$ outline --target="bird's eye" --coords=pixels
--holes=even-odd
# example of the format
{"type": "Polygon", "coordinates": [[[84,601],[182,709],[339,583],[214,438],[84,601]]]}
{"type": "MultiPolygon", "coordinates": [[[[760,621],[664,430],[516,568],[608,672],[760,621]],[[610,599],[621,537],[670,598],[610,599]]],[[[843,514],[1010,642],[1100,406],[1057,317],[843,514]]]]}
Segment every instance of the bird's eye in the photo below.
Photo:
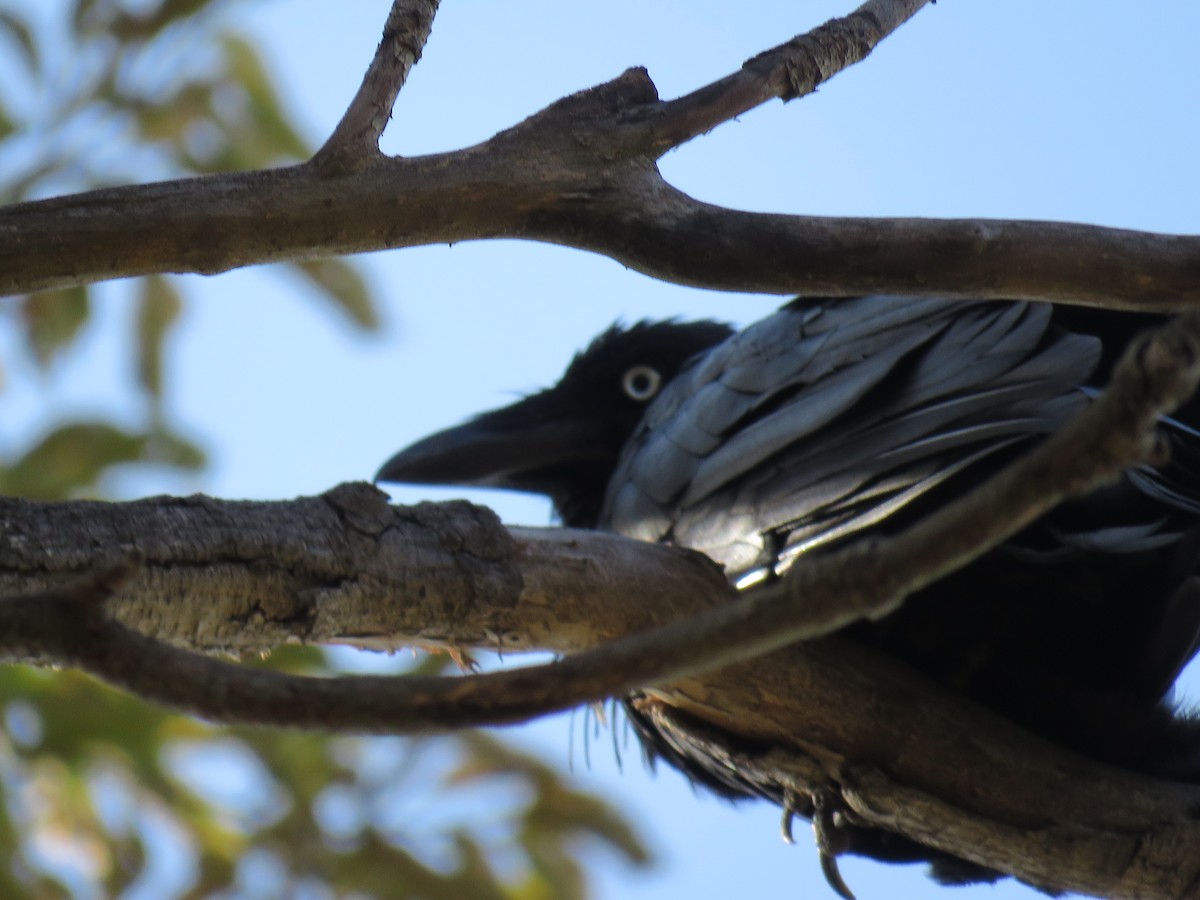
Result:
{"type": "Polygon", "coordinates": [[[625,394],[632,399],[639,402],[644,402],[649,400],[657,394],[661,386],[662,380],[661,376],[657,370],[647,365],[638,365],[632,367],[625,372],[622,378],[622,388],[625,394]]]}

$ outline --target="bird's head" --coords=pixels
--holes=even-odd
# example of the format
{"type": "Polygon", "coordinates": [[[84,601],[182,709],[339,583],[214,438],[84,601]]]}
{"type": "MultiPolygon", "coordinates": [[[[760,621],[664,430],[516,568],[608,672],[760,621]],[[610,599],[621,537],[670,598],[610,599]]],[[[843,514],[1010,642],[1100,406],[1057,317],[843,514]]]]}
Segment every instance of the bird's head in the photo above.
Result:
{"type": "Polygon", "coordinates": [[[719,343],[733,333],[728,326],[710,321],[684,323],[669,321],[610,327],[572,360],[559,383],[510,405],[482,414],[461,425],[433,434],[402,450],[384,464],[375,477],[380,482],[497,487],[543,494],[551,499],[561,520],[568,526],[588,527],[596,524],[608,482],[623,447],[649,404],[690,359],[719,343]]]}

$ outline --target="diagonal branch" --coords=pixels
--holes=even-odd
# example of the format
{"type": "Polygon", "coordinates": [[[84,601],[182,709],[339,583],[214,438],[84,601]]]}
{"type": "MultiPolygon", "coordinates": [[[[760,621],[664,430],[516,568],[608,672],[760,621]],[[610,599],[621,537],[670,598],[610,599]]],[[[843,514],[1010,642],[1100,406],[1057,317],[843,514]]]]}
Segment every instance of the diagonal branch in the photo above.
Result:
{"type": "Polygon", "coordinates": [[[1066,429],[962,499],[896,537],[852,546],[801,565],[777,588],[719,606],[699,616],[619,640],[548,665],[464,678],[404,679],[360,677],[316,680],[246,669],[170,647],[111,622],[52,608],[39,593],[8,601],[0,611],[5,624],[0,649],[11,657],[22,650],[86,669],[147,698],[187,709],[218,721],[323,727],[391,733],[514,722],[651,684],[673,681],[834,631],[862,617],[883,615],[897,607],[906,594],[961,566],[1008,537],[1067,497],[1083,493],[1153,455],[1156,418],[1192,394],[1200,380],[1200,314],[1195,312],[1135,342],[1117,368],[1108,390],[1066,429]]]}
{"type": "Polygon", "coordinates": [[[1066,498],[1081,495],[1117,479],[1126,468],[1162,461],[1168,449],[1160,443],[1155,421],[1189,399],[1200,385],[1200,312],[1192,312],[1134,340],[1119,363],[1105,392],[1067,427],[957,501],[946,506],[892,538],[862,542],[799,567],[773,589],[762,590],[764,606],[772,596],[789,596],[833,630],[864,617],[879,618],[898,608],[904,596],[960,568],[1039,518],[1066,498]]]}
{"type": "MultiPolygon", "coordinates": [[[[886,608],[872,602],[891,598],[1003,536],[984,519],[1006,516],[1005,534],[1039,513],[1044,501],[1022,494],[1050,482],[1058,494],[1081,489],[1153,454],[1153,417],[1191,390],[1200,374],[1200,317],[1197,313],[1136,344],[1119,368],[1109,392],[1058,437],[926,525],[875,547],[901,564],[917,543],[919,552],[901,582],[848,551],[799,570],[824,575],[792,603],[725,602],[697,619],[637,635],[551,665],[467,679],[354,678],[314,680],[249,670],[170,647],[107,618],[97,604],[124,576],[119,568],[66,588],[36,589],[0,604],[0,640],[6,651],[73,663],[147,695],[223,720],[373,731],[430,730],[486,721],[504,722],[629,685],[633,679],[672,680],[653,693],[739,740],[725,750],[743,775],[794,789],[835,786],[861,819],[1045,886],[1114,896],[1181,897],[1197,895],[1195,790],[1120,773],[1048,745],[893,664],[833,638],[788,648],[775,655],[700,675],[705,667],[839,625],[844,619],[827,615],[830,597],[860,601],[863,614],[886,608]],[[920,550],[940,529],[950,541],[944,549],[920,550]]],[[[537,638],[510,634],[533,604],[543,608],[539,626],[584,641],[565,595],[607,583],[611,595],[636,582],[640,592],[625,604],[644,610],[644,591],[663,601],[650,615],[672,615],[720,600],[722,579],[693,555],[598,534],[591,538],[628,550],[652,568],[621,568],[619,556],[589,568],[576,535],[558,543],[559,559],[551,565],[525,530],[514,544],[487,516],[457,526],[442,507],[390,510],[371,489],[350,486],[308,502],[345,525],[344,543],[314,556],[313,534],[298,532],[291,552],[311,558],[319,588],[291,587],[307,573],[284,551],[277,574],[264,564],[263,528],[239,527],[206,571],[203,544],[186,533],[185,517],[212,523],[229,506],[264,512],[287,504],[218,504],[198,498],[119,505],[3,503],[0,565],[34,586],[56,567],[77,567],[98,551],[141,554],[148,575],[165,565],[160,549],[131,545],[121,534],[176,543],[176,557],[202,597],[212,590],[212,568],[227,568],[242,559],[260,583],[296,593],[300,611],[332,592],[343,606],[361,608],[364,592],[382,592],[384,611],[411,604],[414,617],[453,644],[471,635],[482,645],[530,646],[537,638]],[[358,545],[386,545],[403,536],[397,551],[421,560],[396,581],[407,605],[354,550],[358,545]],[[421,533],[436,525],[434,543],[456,548],[458,589],[420,574],[434,548],[421,533]],[[65,553],[55,525],[37,533],[33,508],[59,511],[85,529],[65,553]],[[119,534],[106,533],[99,511],[112,510],[120,523],[133,508],[163,509],[159,527],[125,521],[119,534]],[[514,564],[531,578],[504,574],[514,564]]],[[[236,593],[259,604],[242,615],[249,623],[270,616],[295,623],[296,610],[243,584],[236,593]]],[[[722,739],[659,709],[665,724],[687,739],[718,745],[722,739]]],[[[341,639],[387,641],[388,628],[358,624],[341,639]]],[[[161,577],[139,591],[182,599],[161,577]]],[[[184,631],[193,640],[214,630],[185,615],[184,631]]],[[[122,620],[138,619],[119,597],[109,602],[122,620]]],[[[585,617],[600,621],[617,600],[588,610],[585,617]]],[[[151,611],[161,625],[165,607],[160,601],[151,611]]],[[[629,624],[608,621],[617,634],[629,624]]]]}
{"type": "Polygon", "coordinates": [[[326,171],[364,165],[378,154],[378,141],[389,120],[394,103],[412,68],[419,60],[429,35],[440,0],[394,0],[380,43],[358,90],[334,131],[312,160],[315,166],[326,171]]]}
{"type": "Polygon", "coordinates": [[[902,25],[931,0],[868,0],[848,16],[835,19],[747,61],[740,70],[678,99],[662,104],[653,118],[654,142],[663,153],[774,98],[787,101],[812,93],[822,83],[849,66],[861,61],[885,38],[902,25]]]}

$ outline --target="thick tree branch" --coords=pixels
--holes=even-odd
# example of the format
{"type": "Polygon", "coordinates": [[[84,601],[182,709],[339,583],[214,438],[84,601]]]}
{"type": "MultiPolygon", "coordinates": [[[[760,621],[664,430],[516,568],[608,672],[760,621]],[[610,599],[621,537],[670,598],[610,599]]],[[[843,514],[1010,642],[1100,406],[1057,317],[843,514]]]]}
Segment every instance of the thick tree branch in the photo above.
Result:
{"type": "MultiPolygon", "coordinates": [[[[880,616],[895,609],[908,593],[961,566],[1016,532],[1066,497],[1082,493],[1151,457],[1156,418],[1192,394],[1200,378],[1200,313],[1194,313],[1135,343],[1115,372],[1109,390],[1070,426],[966,497],[893,538],[853,546],[801,564],[780,585],[653,632],[645,632],[547,666],[458,679],[363,678],[311,680],[237,667],[172,649],[105,622],[48,608],[41,622],[26,611],[39,602],[36,593],[7,605],[15,618],[0,649],[11,658],[24,651],[82,667],[140,694],[220,721],[329,727],[382,732],[399,732],[511,722],[706,671],[831,632],[865,616],[880,616]]],[[[463,542],[468,552],[509,570],[489,574],[489,589],[513,592],[525,583],[519,559],[497,523],[481,521],[481,529],[463,542]]],[[[339,516],[353,515],[356,527],[380,541],[397,525],[372,491],[347,488],[323,498],[339,516]]],[[[722,578],[711,570],[705,594],[714,601],[727,596],[722,578]]],[[[655,596],[636,572],[624,571],[616,584],[639,584],[638,597],[655,596]]],[[[582,578],[572,580],[573,591],[588,587],[582,578]]],[[[357,581],[374,571],[352,570],[357,581]]],[[[149,548],[138,546],[131,549],[144,557],[149,548]]]]}
{"type": "Polygon", "coordinates": [[[41,503],[0,496],[0,596],[36,593],[129,557],[140,559],[139,573],[108,606],[118,622],[170,643],[207,652],[254,654],[288,642],[344,643],[384,650],[410,645],[487,648],[504,653],[541,649],[569,653],[688,615],[727,599],[729,588],[711,563],[696,554],[634,542],[614,535],[564,530],[503,528],[492,511],[465,503],[392,507],[383,493],[366,484],[347,484],[319,496],[284,502],[220,501],[205,497],[161,497],[119,504],[84,501],[41,503]],[[622,578],[637,572],[639,590],[632,593],[622,578]],[[659,599],[653,606],[644,603],[643,589],[659,599]]]}
{"type": "MultiPolygon", "coordinates": [[[[504,722],[651,681],[672,680],[656,694],[752,745],[738,772],[811,791],[839,792],[865,823],[877,824],[1048,887],[1125,896],[1193,896],[1191,869],[1176,857],[1182,839],[1200,839],[1190,815],[1197,789],[1167,789],[1078,760],[902,670],[830,639],[705,675],[704,669],[840,625],[848,596],[856,615],[871,612],[1019,527],[1068,490],[1080,490],[1149,455],[1154,416],[1193,388],[1200,371],[1200,313],[1137,344],[1116,373],[1111,391],[1059,436],[940,516],[874,548],[870,565],[853,549],[799,568],[801,604],[751,599],[728,604],[722,578],[693,555],[599,535],[537,547],[536,531],[519,532],[515,543],[490,516],[467,506],[392,509],[371,489],[351,486],[296,504],[220,504],[200,498],[117,505],[4,503],[0,508],[0,583],[27,590],[0,607],[0,642],[8,654],[73,663],[139,692],[223,720],[391,731],[418,731],[486,721],[504,722]],[[232,632],[245,642],[266,626],[303,638],[389,644],[403,637],[526,648],[546,633],[557,650],[595,644],[597,631],[620,635],[649,620],[668,621],[696,606],[713,608],[696,618],[588,651],[553,665],[466,679],[305,679],[241,668],[170,648],[159,637],[202,648],[222,646],[222,616],[234,618],[232,632]],[[56,573],[94,564],[96,546],[141,556],[150,577],[112,605],[118,617],[156,636],[144,637],[98,615],[93,599],[106,580],[47,590],[56,573]],[[1120,810],[1128,789],[1144,793],[1154,827],[1093,815],[1091,790],[1104,790],[1120,810]],[[634,556],[606,555],[599,566],[579,549],[593,542],[634,556]],[[1120,871],[1092,863],[1122,848],[1120,871]],[[229,607],[204,614],[194,604],[210,596],[229,607]],[[1079,868],[1063,868],[1064,840],[1079,868]],[[596,605],[606,589],[617,599],[596,605]],[[647,611],[644,596],[661,599],[647,611]]],[[[684,740],[706,740],[703,729],[675,728],[684,740]]]]}
{"type": "Polygon", "coordinates": [[[430,31],[440,0],[394,0],[379,46],[356,94],[331,136],[313,158],[313,165],[328,172],[365,165],[378,155],[378,141],[389,120],[394,103],[412,68],[419,60],[430,31]]]}
{"type": "Polygon", "coordinates": [[[1072,891],[1109,898],[1195,898],[1200,896],[1200,863],[1194,851],[1199,834],[1194,815],[1200,796],[1198,788],[1138,777],[1065,752],[1011,726],[986,711],[949,695],[847,642],[827,638],[675,685],[662,694],[664,702],[643,708],[674,739],[727,764],[747,780],[786,785],[799,797],[828,790],[845,803],[860,823],[898,831],[922,843],[1000,870],[1047,891],[1072,891]],[[805,702],[781,714],[778,698],[803,695],[805,702]],[[728,729],[734,725],[761,739],[730,741],[728,729]],[[741,703],[735,717],[726,710],[729,702],[741,703]],[[780,741],[782,728],[795,729],[780,741]]]}
{"type": "MultiPolygon", "coordinates": [[[[747,64],[743,71],[677,101],[661,102],[644,70],[631,70],[610,83],[566,98],[483,144],[452,153],[339,168],[310,164],[284,169],[123,187],[22,204],[0,210],[0,295],[156,272],[215,273],[251,264],[492,237],[524,238],[589,249],[663,280],[730,290],[834,296],[886,291],[972,297],[1019,297],[1130,308],[1181,309],[1200,304],[1200,239],[1057,223],[972,220],[838,219],[746,213],[700,203],[664,183],[653,162],[667,147],[744,109],[747,83],[763,99],[781,92],[785,74],[811,70],[828,79],[833,64],[849,64],[869,47],[854,35],[870,20],[859,11],[857,29],[827,26],[747,64]]],[[[892,9],[892,27],[916,5],[900,1],[877,5],[892,9]]],[[[795,91],[812,80],[798,76],[795,91]]]]}
{"type": "MultiPolygon", "coordinates": [[[[275,599],[292,602],[291,609],[272,608],[271,618],[297,638],[295,606],[308,606],[313,589],[339,595],[331,615],[338,638],[358,643],[380,633],[379,610],[397,597],[423,609],[438,632],[450,621],[453,647],[467,642],[525,647],[547,617],[571,619],[603,597],[621,591],[616,607],[629,603],[628,579],[637,577],[641,589],[663,588],[666,602],[654,616],[669,616],[673,604],[694,606],[696,596],[724,606],[732,590],[716,567],[696,554],[673,553],[675,565],[656,565],[651,548],[618,539],[599,542],[581,573],[578,553],[571,544],[551,536],[534,553],[514,541],[488,510],[470,508],[391,510],[381,492],[364,485],[347,485],[320,498],[299,502],[309,523],[270,551],[223,546],[223,537],[243,538],[265,524],[244,519],[279,516],[280,504],[249,504],[230,510],[210,501],[176,503],[147,502],[140,511],[158,520],[202,519],[215,512],[244,520],[226,535],[175,533],[189,545],[189,562],[168,561],[169,575],[194,582],[198,559],[213,553],[212,568],[228,567],[221,553],[245,554],[243,576],[276,579],[285,569],[287,598],[232,596],[216,587],[216,600],[248,600],[269,609],[275,599]],[[346,523],[349,533],[329,535],[339,544],[336,561],[308,560],[307,571],[292,554],[331,518],[346,523]],[[354,605],[368,589],[375,600],[361,626],[338,616],[339,600],[354,605]],[[539,615],[516,618],[517,638],[501,629],[506,606],[540,606],[539,615]],[[475,617],[458,608],[464,603],[474,606],[475,617]]],[[[663,674],[665,662],[641,651],[642,637],[616,643],[551,664],[463,678],[368,676],[309,678],[235,665],[172,646],[162,638],[180,640],[171,629],[151,626],[152,639],[102,614],[95,600],[126,568],[121,565],[75,582],[23,593],[0,602],[0,657],[73,665],[144,697],[223,723],[317,728],[388,734],[438,731],[475,725],[512,723],[633,689],[663,674]]],[[[108,531],[113,553],[128,549],[149,572],[163,562],[162,553],[173,544],[136,539],[115,517],[104,523],[90,521],[89,532],[108,531]]],[[[138,585],[139,610],[163,615],[163,597],[153,597],[154,586],[138,585]]],[[[674,667],[684,673],[705,667],[702,659],[674,667]]],[[[79,512],[70,505],[45,508],[69,517],[79,512]]],[[[114,604],[118,618],[137,618],[126,605],[114,604]]],[[[384,635],[390,645],[406,640],[394,632],[384,635]]],[[[590,621],[605,623],[606,617],[589,609],[590,621]]],[[[182,627],[194,628],[195,620],[185,612],[182,627]]],[[[677,647],[674,656],[693,656],[677,647]]],[[[242,618],[241,609],[223,615],[242,618]]],[[[209,624],[223,614],[206,615],[209,624]]],[[[594,633],[581,639],[596,644],[594,633]]],[[[67,551],[78,560],[78,546],[67,551]]]]}
{"type": "Polygon", "coordinates": [[[558,663],[460,678],[436,677],[355,676],[315,678],[241,666],[175,647],[126,628],[103,613],[101,603],[133,572],[133,566],[119,565],[59,588],[9,598],[0,603],[0,653],[30,653],[44,660],[77,667],[143,697],[226,724],[283,726],[385,734],[416,734],[486,724],[509,724],[611,695],[614,684],[627,690],[638,685],[638,668],[646,668],[650,659],[634,659],[634,670],[624,674],[617,664],[631,654],[614,661],[607,647],[590,651],[558,663]]]}

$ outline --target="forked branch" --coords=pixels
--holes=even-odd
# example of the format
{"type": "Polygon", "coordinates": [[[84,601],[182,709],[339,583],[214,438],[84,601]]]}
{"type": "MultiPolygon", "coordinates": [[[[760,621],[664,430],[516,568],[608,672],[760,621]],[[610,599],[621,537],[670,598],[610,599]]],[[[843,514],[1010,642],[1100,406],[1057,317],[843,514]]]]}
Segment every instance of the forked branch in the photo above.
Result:
{"type": "Polygon", "coordinates": [[[357,92],[331,136],[314,157],[313,165],[324,170],[367,165],[378,153],[378,141],[390,118],[395,101],[411,70],[418,61],[429,35],[440,0],[394,0],[380,43],[357,92]]]}
{"type": "Polygon", "coordinates": [[[481,145],[450,153],[405,159],[380,157],[374,147],[392,98],[425,36],[432,4],[398,3],[389,22],[410,22],[411,31],[388,32],[348,115],[316,161],[291,168],[120,187],[12,206],[0,211],[0,295],[161,272],[217,273],[246,265],[437,243],[503,237],[544,241],[595,251],[659,279],[726,290],[834,296],[886,292],[972,297],[1017,297],[1127,308],[1179,310],[1200,305],[1200,239],[1061,223],[973,220],[846,219],[748,213],[700,203],[663,181],[653,162],[666,150],[771,97],[795,96],[854,62],[925,3],[921,0],[869,0],[859,10],[751,60],[740,70],[678,100],[661,102],[646,72],[634,69],[604,85],[566,98],[481,145]]]}

